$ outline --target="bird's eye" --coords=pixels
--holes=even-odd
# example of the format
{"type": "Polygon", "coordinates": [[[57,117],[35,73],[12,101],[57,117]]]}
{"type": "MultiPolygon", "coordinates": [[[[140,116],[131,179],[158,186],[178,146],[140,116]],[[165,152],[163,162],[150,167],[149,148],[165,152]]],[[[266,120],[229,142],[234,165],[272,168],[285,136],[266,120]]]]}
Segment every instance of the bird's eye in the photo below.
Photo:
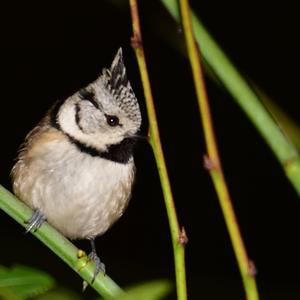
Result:
{"type": "Polygon", "coordinates": [[[106,116],[107,122],[107,124],[111,126],[111,127],[115,127],[115,126],[119,125],[119,118],[116,116],[108,115],[106,116]]]}

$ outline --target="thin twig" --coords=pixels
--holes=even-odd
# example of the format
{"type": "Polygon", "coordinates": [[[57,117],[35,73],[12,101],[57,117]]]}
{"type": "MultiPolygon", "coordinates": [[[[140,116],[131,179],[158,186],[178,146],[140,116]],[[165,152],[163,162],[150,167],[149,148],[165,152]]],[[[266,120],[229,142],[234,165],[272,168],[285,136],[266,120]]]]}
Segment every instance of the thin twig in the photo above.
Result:
{"type": "Polygon", "coordinates": [[[189,57],[191,64],[194,81],[204,132],[208,154],[204,160],[205,165],[209,172],[213,181],[219,200],[234,250],[242,278],[246,294],[248,300],[259,300],[255,279],[255,271],[254,264],[249,260],[242,238],[235,215],[229,192],[227,187],[220,160],[210,110],[200,59],[199,50],[195,41],[191,24],[188,0],[180,0],[180,7],[183,26],[189,57]]]}
{"type": "MultiPolygon", "coordinates": [[[[84,251],[77,248],[67,239],[47,223],[45,222],[37,231],[32,233],[77,273],[87,282],[90,283],[93,277],[95,265],[91,263],[84,251]]],[[[32,210],[26,206],[23,202],[20,201],[12,194],[2,186],[0,184],[0,208],[4,211],[20,224],[25,227],[26,223],[32,215],[32,210]]],[[[122,292],[121,288],[107,275],[99,274],[91,285],[100,295],[106,298],[117,296],[121,294],[122,292]]]]}
{"type": "Polygon", "coordinates": [[[187,299],[185,264],[185,260],[184,256],[185,250],[185,245],[187,241],[187,237],[184,228],[180,229],[172,193],[164,156],[160,139],[155,109],[148,75],[142,40],[139,18],[137,2],[136,0],[130,0],[130,4],[132,20],[133,36],[131,41],[136,55],[140,71],[141,78],[143,86],[146,103],[149,122],[150,132],[149,138],[154,154],[161,182],[170,229],[174,254],[175,269],[177,293],[178,300],[183,300],[187,299]]]}

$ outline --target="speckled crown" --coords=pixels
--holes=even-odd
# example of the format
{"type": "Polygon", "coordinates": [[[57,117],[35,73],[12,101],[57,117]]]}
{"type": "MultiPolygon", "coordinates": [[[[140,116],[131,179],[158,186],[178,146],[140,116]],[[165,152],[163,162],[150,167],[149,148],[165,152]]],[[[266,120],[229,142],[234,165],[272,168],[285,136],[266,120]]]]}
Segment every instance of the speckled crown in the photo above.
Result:
{"type": "Polygon", "coordinates": [[[139,105],[130,83],[127,77],[126,70],[123,59],[122,48],[119,49],[111,65],[110,69],[104,69],[101,78],[105,86],[109,92],[113,95],[116,100],[118,105],[128,116],[131,120],[139,124],[141,123],[141,115],[139,105]]]}

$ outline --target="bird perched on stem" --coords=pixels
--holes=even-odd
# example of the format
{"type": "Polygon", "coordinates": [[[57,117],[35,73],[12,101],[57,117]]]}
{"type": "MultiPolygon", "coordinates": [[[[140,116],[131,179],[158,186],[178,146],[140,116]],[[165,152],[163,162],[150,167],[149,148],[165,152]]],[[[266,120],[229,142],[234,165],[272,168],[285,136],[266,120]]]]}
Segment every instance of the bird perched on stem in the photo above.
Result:
{"type": "Polygon", "coordinates": [[[20,150],[17,161],[12,170],[12,179],[14,193],[35,211],[27,224],[27,232],[37,229],[46,220],[65,236],[71,239],[87,239],[91,241],[92,250],[90,257],[96,264],[93,281],[100,270],[106,271],[95,250],[95,238],[108,230],[116,220],[120,218],[128,204],[134,179],[135,169],[133,154],[134,147],[141,124],[141,115],[139,105],[126,74],[121,47],[117,53],[109,69],[104,69],[101,75],[95,81],[63,101],[57,101],[41,121],[27,136],[20,150]]]}

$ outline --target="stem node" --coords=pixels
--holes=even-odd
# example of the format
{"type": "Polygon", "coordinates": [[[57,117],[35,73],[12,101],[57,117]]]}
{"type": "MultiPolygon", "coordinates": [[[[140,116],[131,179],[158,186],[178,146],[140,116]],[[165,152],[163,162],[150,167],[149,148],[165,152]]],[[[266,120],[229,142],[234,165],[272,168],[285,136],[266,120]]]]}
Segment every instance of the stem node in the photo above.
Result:
{"type": "Polygon", "coordinates": [[[138,33],[134,32],[131,38],[131,45],[133,49],[138,49],[142,48],[142,41],[140,35],[138,33]]]}
{"type": "Polygon", "coordinates": [[[204,168],[209,171],[215,170],[215,171],[219,169],[218,166],[218,165],[215,161],[210,158],[208,154],[205,154],[203,158],[204,168]]]}
{"type": "Polygon", "coordinates": [[[249,260],[248,263],[248,276],[253,277],[255,277],[257,274],[257,269],[254,262],[251,260],[249,260]]]}
{"type": "Polygon", "coordinates": [[[185,246],[188,242],[188,238],[184,227],[182,227],[180,232],[178,241],[180,245],[181,245],[185,246]]]}

